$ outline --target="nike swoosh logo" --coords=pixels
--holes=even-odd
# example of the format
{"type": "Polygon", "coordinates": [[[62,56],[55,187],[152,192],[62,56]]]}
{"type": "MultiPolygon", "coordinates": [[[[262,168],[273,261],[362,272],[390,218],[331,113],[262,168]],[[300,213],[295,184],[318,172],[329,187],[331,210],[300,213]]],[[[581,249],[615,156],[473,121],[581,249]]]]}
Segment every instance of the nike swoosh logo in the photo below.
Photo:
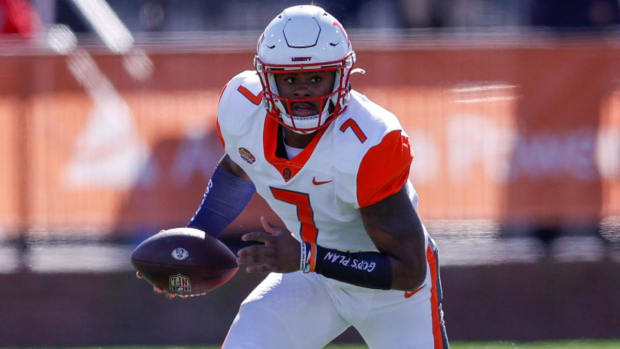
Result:
{"type": "Polygon", "coordinates": [[[421,290],[424,286],[422,286],[417,289],[413,291],[405,291],[404,296],[405,298],[409,298],[416,294],[417,292],[421,290]]]}
{"type": "Polygon", "coordinates": [[[313,177],[312,182],[315,185],[319,185],[326,184],[332,182],[332,180],[322,181],[317,181],[316,178],[317,177],[313,177]]]}

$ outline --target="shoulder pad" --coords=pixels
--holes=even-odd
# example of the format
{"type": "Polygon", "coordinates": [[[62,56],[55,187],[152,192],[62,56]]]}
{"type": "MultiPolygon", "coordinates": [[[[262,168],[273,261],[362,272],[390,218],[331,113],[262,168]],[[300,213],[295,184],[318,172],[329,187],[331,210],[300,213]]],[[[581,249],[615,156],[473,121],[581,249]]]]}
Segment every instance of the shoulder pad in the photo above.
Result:
{"type": "Polygon", "coordinates": [[[218,121],[221,131],[227,133],[235,133],[244,132],[243,125],[246,125],[245,119],[254,114],[258,108],[264,108],[262,102],[263,93],[259,78],[255,71],[244,71],[234,77],[229,81],[221,95],[218,107],[218,121]]]}

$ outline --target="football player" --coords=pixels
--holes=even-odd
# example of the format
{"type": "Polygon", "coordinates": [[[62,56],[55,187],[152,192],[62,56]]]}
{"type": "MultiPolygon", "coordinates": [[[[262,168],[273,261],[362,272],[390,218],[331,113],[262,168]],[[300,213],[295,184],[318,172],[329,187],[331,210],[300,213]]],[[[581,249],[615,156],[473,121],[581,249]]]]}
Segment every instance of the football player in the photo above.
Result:
{"type": "Polygon", "coordinates": [[[349,81],[356,59],[350,40],[338,20],[318,6],[304,5],[287,8],[270,22],[259,39],[254,63],[255,71],[244,71],[230,80],[222,94],[218,110],[218,132],[226,153],[210,180],[201,205],[188,225],[216,236],[226,228],[245,207],[255,192],[262,196],[287,227],[275,227],[261,217],[263,231],[245,233],[242,240],[260,242],[238,251],[238,261],[249,272],[270,272],[264,281],[244,300],[224,342],[223,349],[264,348],[269,349],[322,348],[350,326],[356,328],[370,348],[448,348],[441,305],[442,296],[436,247],[416,213],[417,194],[408,179],[412,156],[409,140],[395,116],[352,88],[349,81]]]}

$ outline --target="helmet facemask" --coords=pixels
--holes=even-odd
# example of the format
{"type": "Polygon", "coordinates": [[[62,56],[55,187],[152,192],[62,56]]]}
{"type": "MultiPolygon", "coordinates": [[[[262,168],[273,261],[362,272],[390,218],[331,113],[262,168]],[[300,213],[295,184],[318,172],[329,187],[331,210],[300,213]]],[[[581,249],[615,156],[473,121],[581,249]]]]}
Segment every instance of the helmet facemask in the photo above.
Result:
{"type": "Polygon", "coordinates": [[[315,64],[281,65],[266,64],[256,57],[255,64],[264,92],[264,100],[269,116],[276,118],[279,123],[297,133],[302,134],[312,133],[326,126],[346,109],[348,103],[350,86],[349,79],[355,56],[353,52],[340,61],[315,64]],[[275,74],[286,74],[319,72],[334,71],[334,84],[330,93],[320,96],[308,98],[288,98],[280,95],[275,80],[275,74]],[[293,104],[302,102],[310,103],[319,102],[318,114],[305,116],[295,116],[293,110],[293,104]]]}

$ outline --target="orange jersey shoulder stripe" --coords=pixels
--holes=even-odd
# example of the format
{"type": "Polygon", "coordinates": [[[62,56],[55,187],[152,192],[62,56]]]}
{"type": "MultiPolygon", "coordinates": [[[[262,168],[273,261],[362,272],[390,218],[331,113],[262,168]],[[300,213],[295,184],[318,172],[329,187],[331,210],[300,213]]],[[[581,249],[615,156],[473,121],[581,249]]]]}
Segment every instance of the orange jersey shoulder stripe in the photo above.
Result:
{"type": "Polygon", "coordinates": [[[445,349],[444,336],[444,330],[441,315],[439,290],[438,289],[438,265],[436,256],[432,248],[429,246],[426,253],[430,271],[431,273],[431,282],[432,286],[431,291],[431,304],[432,324],[432,328],[434,340],[434,349],[445,349]]]}
{"type": "Polygon", "coordinates": [[[219,122],[216,118],[216,127],[218,138],[223,148],[225,149],[225,141],[222,135],[219,123],[219,122]]]}
{"type": "Polygon", "coordinates": [[[410,166],[413,157],[407,136],[402,134],[400,130],[396,130],[387,134],[379,144],[369,149],[361,162],[357,178],[357,198],[359,206],[363,207],[371,205],[399,191],[408,179],[410,166]]]}

